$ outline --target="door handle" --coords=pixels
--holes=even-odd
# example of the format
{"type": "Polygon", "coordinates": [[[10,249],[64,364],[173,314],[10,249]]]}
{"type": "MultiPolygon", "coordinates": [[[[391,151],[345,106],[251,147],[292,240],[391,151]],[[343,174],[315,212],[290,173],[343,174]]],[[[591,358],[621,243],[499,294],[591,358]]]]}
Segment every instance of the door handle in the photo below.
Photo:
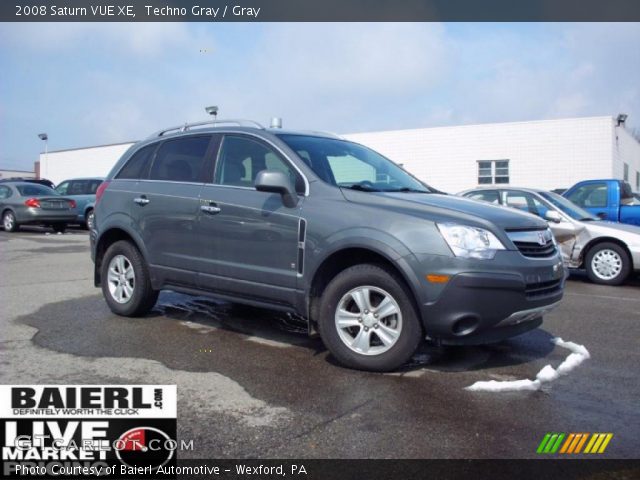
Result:
{"type": "Polygon", "coordinates": [[[136,198],[135,197],[133,201],[137,204],[141,206],[143,206],[149,203],[151,201],[143,195],[141,196],[136,198]]]}
{"type": "Polygon", "coordinates": [[[214,205],[201,205],[200,208],[203,212],[211,214],[216,214],[220,212],[221,210],[222,209],[214,205]]]}

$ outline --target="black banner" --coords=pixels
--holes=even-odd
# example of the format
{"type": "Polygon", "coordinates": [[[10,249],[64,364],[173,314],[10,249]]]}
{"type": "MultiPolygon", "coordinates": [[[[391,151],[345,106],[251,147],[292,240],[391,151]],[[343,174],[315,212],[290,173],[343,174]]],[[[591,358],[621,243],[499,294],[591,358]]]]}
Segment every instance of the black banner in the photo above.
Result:
{"type": "Polygon", "coordinates": [[[536,22],[578,21],[583,22],[640,22],[640,2],[636,0],[469,0],[239,0],[232,2],[221,0],[194,0],[188,1],[162,0],[16,0],[0,2],[0,21],[5,22],[151,22],[172,22],[181,21],[214,22],[407,22],[465,21],[536,22]]]}

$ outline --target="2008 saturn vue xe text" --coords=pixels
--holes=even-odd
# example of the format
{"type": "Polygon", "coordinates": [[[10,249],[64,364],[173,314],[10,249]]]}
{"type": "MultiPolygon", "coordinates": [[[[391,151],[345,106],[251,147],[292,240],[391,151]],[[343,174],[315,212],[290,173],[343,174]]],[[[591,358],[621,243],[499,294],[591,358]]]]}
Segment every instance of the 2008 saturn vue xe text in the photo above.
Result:
{"type": "Polygon", "coordinates": [[[236,302],[294,312],[308,319],[310,331],[318,331],[325,345],[342,364],[356,368],[381,371],[395,369],[409,359],[423,338],[451,344],[485,343],[509,338],[540,326],[543,314],[555,307],[563,295],[565,273],[557,247],[546,222],[534,216],[436,192],[381,155],[365,147],[330,135],[266,129],[252,122],[236,121],[167,129],[135,145],[125,153],[96,193],[95,226],[91,232],[96,286],[100,285],[111,311],[124,316],[143,315],[153,307],[160,289],[215,296],[236,302]]]}

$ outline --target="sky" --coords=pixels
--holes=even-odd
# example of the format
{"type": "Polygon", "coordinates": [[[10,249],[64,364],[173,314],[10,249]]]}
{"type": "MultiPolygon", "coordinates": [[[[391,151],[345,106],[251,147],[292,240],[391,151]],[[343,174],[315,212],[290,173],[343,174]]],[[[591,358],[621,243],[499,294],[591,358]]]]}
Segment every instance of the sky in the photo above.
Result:
{"type": "Polygon", "coordinates": [[[268,124],[272,116],[282,117],[285,128],[318,130],[345,133],[494,122],[520,121],[627,113],[630,129],[640,124],[640,23],[239,23],[16,23],[2,25],[0,32],[0,168],[32,169],[44,146],[37,133],[47,132],[49,151],[139,140],[162,128],[207,119],[204,106],[217,105],[220,109],[219,118],[246,118],[268,124]]]}

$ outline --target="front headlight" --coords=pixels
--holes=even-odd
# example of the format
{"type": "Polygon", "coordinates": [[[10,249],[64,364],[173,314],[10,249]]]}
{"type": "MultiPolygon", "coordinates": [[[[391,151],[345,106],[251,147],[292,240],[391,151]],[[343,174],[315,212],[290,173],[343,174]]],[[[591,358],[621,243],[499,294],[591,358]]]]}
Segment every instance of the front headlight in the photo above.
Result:
{"type": "Polygon", "coordinates": [[[474,227],[450,223],[437,224],[438,229],[456,257],[479,259],[493,259],[497,250],[505,250],[504,246],[493,233],[485,229],[474,227]]]}

